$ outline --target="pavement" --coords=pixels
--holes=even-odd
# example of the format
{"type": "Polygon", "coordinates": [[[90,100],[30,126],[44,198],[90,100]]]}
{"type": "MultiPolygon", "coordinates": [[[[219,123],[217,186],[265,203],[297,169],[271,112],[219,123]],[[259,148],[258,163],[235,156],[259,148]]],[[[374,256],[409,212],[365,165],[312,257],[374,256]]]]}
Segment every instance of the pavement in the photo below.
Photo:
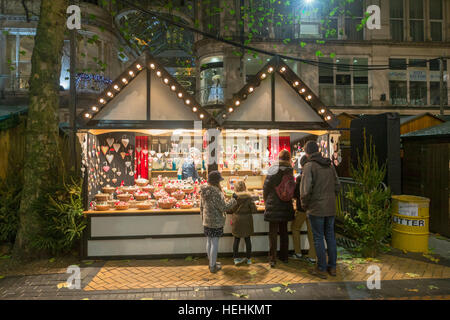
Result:
{"type": "Polygon", "coordinates": [[[276,268],[270,268],[265,257],[256,257],[252,265],[235,266],[231,258],[220,258],[224,269],[213,275],[209,272],[206,258],[186,257],[185,259],[84,261],[79,265],[80,289],[71,289],[66,286],[70,273],[39,274],[20,276],[6,276],[0,280],[0,300],[127,300],[206,300],[286,300],[319,299],[323,300],[372,299],[415,299],[450,300],[450,260],[443,258],[426,257],[416,254],[392,253],[380,255],[377,259],[365,259],[350,256],[345,250],[340,250],[340,259],[338,260],[337,277],[329,277],[325,280],[314,277],[307,272],[311,267],[307,262],[291,260],[287,263],[278,262],[276,268]],[[373,284],[379,274],[379,287],[370,288],[368,284],[373,284]]]}

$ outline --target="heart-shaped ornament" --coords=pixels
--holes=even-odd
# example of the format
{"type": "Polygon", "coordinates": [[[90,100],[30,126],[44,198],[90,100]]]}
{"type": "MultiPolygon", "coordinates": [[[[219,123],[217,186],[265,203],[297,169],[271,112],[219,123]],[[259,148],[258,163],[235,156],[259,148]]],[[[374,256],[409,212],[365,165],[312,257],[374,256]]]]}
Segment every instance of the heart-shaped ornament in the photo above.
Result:
{"type": "Polygon", "coordinates": [[[116,169],[115,167],[111,169],[114,173],[117,171],[117,167],[116,169]]]}
{"type": "Polygon", "coordinates": [[[150,153],[152,157],[155,156],[156,152],[153,150],[151,150],[150,153]]]}
{"type": "Polygon", "coordinates": [[[106,158],[109,164],[110,163],[111,163],[114,158],[114,155],[112,154],[108,154],[107,156],[106,154],[106,158]]]}
{"type": "Polygon", "coordinates": [[[121,152],[120,154],[123,160],[125,158],[126,154],[125,152],[121,152]]]}
{"type": "Polygon", "coordinates": [[[142,153],[145,155],[146,155],[150,152],[146,149],[145,149],[141,151],[143,152],[142,153]]]}
{"type": "Polygon", "coordinates": [[[121,174],[121,172],[119,170],[116,174],[118,175],[116,176],[120,176],[121,174]]]}
{"type": "Polygon", "coordinates": [[[133,170],[132,172],[131,170],[129,173],[130,176],[133,176],[134,174],[133,170]]]}
{"type": "Polygon", "coordinates": [[[133,153],[133,150],[131,149],[129,149],[128,152],[130,155],[130,157],[133,153]]]}
{"type": "Polygon", "coordinates": [[[110,169],[110,167],[106,165],[104,167],[103,165],[103,170],[104,172],[108,172],[110,169]]]}
{"type": "Polygon", "coordinates": [[[169,156],[169,152],[165,152],[164,154],[167,158],[169,156]]]}
{"type": "Polygon", "coordinates": [[[127,147],[129,143],[129,139],[125,138],[121,138],[123,139],[121,140],[124,147],[124,148],[128,148],[127,147]]]}
{"type": "Polygon", "coordinates": [[[109,148],[108,146],[102,146],[101,148],[101,152],[102,151],[105,156],[107,152],[108,152],[109,148]]]}
{"type": "Polygon", "coordinates": [[[162,153],[158,153],[156,154],[157,158],[161,159],[160,158],[164,155],[162,153]]]}
{"type": "Polygon", "coordinates": [[[105,180],[108,182],[110,182],[112,180],[108,178],[108,179],[105,180]]]}
{"type": "Polygon", "coordinates": [[[100,181],[100,185],[103,185],[105,183],[102,181],[100,181]]]}
{"type": "Polygon", "coordinates": [[[136,147],[136,152],[138,153],[143,149],[141,147],[136,147]]]}
{"type": "Polygon", "coordinates": [[[119,152],[120,148],[121,145],[119,143],[115,143],[114,142],[113,147],[116,152],[119,152]]]}
{"type": "Polygon", "coordinates": [[[118,179],[114,178],[111,180],[113,183],[114,184],[116,184],[117,180],[118,179]]]}
{"type": "Polygon", "coordinates": [[[114,142],[114,138],[107,138],[106,141],[110,148],[112,146],[114,142]]]}

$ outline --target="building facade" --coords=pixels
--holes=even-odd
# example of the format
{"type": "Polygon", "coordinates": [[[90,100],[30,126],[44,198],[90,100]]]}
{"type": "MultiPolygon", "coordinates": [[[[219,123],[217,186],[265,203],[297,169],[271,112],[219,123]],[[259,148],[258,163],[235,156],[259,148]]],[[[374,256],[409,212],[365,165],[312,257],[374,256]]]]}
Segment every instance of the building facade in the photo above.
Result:
{"type": "MultiPolygon", "coordinates": [[[[438,115],[440,100],[440,82],[439,60],[432,60],[441,57],[450,58],[450,0],[356,0],[348,6],[343,14],[336,13],[330,18],[328,30],[323,30],[323,14],[320,0],[293,0],[288,3],[268,0],[191,1],[173,0],[174,6],[181,9],[168,8],[165,1],[146,1],[139,4],[147,10],[178,17],[178,21],[213,35],[239,42],[270,52],[305,59],[308,63],[286,60],[289,65],[334,113],[375,114],[385,112],[398,112],[403,115],[412,115],[427,112],[438,115]],[[369,5],[376,5],[380,8],[381,28],[372,30],[358,27],[369,5]],[[289,17],[277,22],[276,16],[289,17]],[[251,30],[252,40],[247,39],[251,30]]],[[[78,33],[77,80],[78,105],[80,110],[92,101],[94,94],[99,92],[142,52],[129,45],[137,39],[124,40],[119,31],[121,27],[135,26],[133,32],[151,43],[153,54],[164,61],[168,69],[197,99],[203,106],[214,110],[226,107],[236,92],[269,60],[270,56],[246,51],[150,18],[136,9],[124,7],[120,2],[114,7],[102,7],[99,1],[80,1],[83,27],[78,33]],[[144,29],[152,29],[151,34],[139,33],[144,29]],[[113,19],[109,11],[116,11],[117,15],[113,19]]],[[[20,0],[0,0],[0,104],[22,104],[27,95],[27,78],[31,71],[31,55],[37,22],[36,15],[32,15],[28,23],[20,0]]],[[[64,48],[61,76],[61,104],[63,111],[68,105],[69,72],[69,43],[67,38],[64,48]]],[[[447,66],[444,62],[445,114],[450,114],[447,66]]],[[[30,12],[39,12],[39,0],[30,3],[30,12]]],[[[62,112],[62,121],[67,121],[67,112],[62,112]]]]}

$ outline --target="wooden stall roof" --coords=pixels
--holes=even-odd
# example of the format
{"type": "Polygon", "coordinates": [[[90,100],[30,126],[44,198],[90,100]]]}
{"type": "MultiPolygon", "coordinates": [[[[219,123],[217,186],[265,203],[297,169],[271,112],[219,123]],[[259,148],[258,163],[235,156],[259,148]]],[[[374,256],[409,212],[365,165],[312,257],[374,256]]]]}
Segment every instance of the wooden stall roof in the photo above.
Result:
{"type": "Polygon", "coordinates": [[[435,126],[445,122],[444,120],[432,114],[427,112],[422,114],[412,116],[404,117],[400,119],[400,134],[407,134],[407,133],[427,128],[435,126]]]}
{"type": "Polygon", "coordinates": [[[400,135],[402,139],[410,139],[431,138],[439,137],[444,138],[450,138],[450,122],[446,122],[438,125],[411,132],[404,134],[400,135]]]}

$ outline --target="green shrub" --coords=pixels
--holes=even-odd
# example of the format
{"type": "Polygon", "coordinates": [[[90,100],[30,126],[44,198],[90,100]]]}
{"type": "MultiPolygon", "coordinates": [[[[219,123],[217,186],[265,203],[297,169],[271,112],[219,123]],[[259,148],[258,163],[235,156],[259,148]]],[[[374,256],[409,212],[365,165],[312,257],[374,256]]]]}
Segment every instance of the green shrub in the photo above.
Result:
{"type": "Polygon", "coordinates": [[[19,224],[19,217],[18,212],[20,207],[21,193],[23,185],[21,165],[16,162],[9,161],[17,165],[9,165],[11,174],[8,174],[4,179],[0,178],[0,242],[7,242],[14,243],[19,224]]]}
{"type": "Polygon", "coordinates": [[[357,250],[367,257],[374,257],[384,249],[387,240],[391,233],[391,209],[390,202],[391,194],[390,189],[385,187],[383,182],[386,172],[386,166],[384,163],[380,168],[375,152],[375,146],[370,142],[369,151],[366,142],[365,132],[364,135],[364,148],[362,160],[358,155],[358,164],[356,168],[351,165],[351,175],[355,182],[346,194],[349,204],[350,212],[345,213],[344,224],[345,232],[358,241],[358,246],[357,250]]]}
{"type": "Polygon", "coordinates": [[[72,178],[70,183],[61,182],[47,187],[44,193],[34,202],[33,206],[39,213],[42,220],[42,233],[34,239],[32,245],[39,250],[44,250],[54,255],[66,253],[73,249],[77,242],[81,237],[86,225],[83,215],[82,188],[81,180],[72,178]]]}

